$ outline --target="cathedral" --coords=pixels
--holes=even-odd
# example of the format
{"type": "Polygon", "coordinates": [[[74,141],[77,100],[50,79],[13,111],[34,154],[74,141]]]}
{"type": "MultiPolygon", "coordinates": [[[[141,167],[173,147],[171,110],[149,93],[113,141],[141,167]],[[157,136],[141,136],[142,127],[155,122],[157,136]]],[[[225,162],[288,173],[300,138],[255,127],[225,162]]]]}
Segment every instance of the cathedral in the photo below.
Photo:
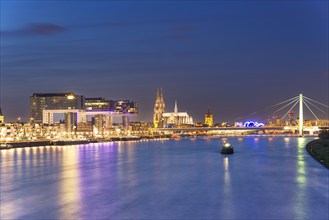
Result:
{"type": "Polygon", "coordinates": [[[187,112],[178,112],[177,102],[175,102],[174,112],[163,113],[162,115],[163,117],[164,123],[166,126],[171,125],[178,126],[176,125],[189,124],[193,124],[193,118],[190,116],[189,116],[187,112]]]}
{"type": "Polygon", "coordinates": [[[164,101],[162,89],[158,89],[154,108],[154,127],[156,128],[160,128],[165,127],[169,125],[173,125],[175,126],[185,124],[193,124],[193,118],[186,113],[188,112],[180,112],[178,111],[177,102],[175,102],[174,112],[165,112],[165,103],[164,101]]]}

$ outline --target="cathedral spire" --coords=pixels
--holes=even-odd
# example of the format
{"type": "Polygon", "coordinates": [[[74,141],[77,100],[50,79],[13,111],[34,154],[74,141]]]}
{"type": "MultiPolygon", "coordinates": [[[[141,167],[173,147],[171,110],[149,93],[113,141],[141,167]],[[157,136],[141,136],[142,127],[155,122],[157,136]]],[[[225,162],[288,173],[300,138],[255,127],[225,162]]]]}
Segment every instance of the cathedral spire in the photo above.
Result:
{"type": "Polygon", "coordinates": [[[0,124],[4,123],[4,115],[2,114],[1,107],[0,108],[0,124]]]}
{"type": "Polygon", "coordinates": [[[176,114],[178,112],[177,101],[178,100],[175,100],[175,104],[174,111],[176,114]]]}
{"type": "Polygon", "coordinates": [[[157,88],[156,97],[156,101],[159,101],[160,97],[160,93],[159,88],[157,88]]]}
{"type": "Polygon", "coordinates": [[[163,102],[164,101],[162,88],[160,88],[160,93],[159,91],[160,97],[161,102],[163,102]]]}
{"type": "Polygon", "coordinates": [[[165,111],[165,105],[163,95],[162,88],[157,88],[157,92],[156,99],[154,107],[154,114],[153,118],[154,126],[155,128],[159,127],[163,127],[163,114],[165,111]]]}

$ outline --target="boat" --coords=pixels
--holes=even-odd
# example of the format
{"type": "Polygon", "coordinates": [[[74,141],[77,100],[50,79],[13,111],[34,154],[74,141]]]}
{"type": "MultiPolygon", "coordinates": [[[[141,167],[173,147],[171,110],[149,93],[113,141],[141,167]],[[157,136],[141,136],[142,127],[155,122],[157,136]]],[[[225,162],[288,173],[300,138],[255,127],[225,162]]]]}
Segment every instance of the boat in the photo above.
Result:
{"type": "Polygon", "coordinates": [[[234,150],[231,144],[227,142],[225,142],[222,147],[220,152],[222,153],[220,154],[233,154],[234,152],[234,150]]]}
{"type": "Polygon", "coordinates": [[[172,138],[175,140],[180,140],[181,138],[181,136],[179,135],[172,135],[172,138]]]}
{"type": "Polygon", "coordinates": [[[13,147],[11,144],[5,143],[1,143],[0,145],[0,149],[9,149],[13,147]]]}

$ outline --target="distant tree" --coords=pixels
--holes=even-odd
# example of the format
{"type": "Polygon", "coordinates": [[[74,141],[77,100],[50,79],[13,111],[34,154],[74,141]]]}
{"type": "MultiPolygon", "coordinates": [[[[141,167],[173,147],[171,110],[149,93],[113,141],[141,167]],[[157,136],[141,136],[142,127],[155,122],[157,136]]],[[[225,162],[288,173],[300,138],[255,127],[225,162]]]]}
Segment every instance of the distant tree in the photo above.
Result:
{"type": "Polygon", "coordinates": [[[320,137],[318,138],[325,139],[329,139],[329,129],[325,129],[321,130],[318,136],[320,137]]]}

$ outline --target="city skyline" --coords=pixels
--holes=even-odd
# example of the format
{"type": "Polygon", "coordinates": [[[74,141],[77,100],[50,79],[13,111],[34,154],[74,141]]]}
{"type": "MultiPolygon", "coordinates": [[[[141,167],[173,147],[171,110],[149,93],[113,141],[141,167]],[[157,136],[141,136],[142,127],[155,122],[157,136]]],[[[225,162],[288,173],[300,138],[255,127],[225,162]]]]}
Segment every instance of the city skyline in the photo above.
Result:
{"type": "Polygon", "coordinates": [[[35,92],[71,92],[112,99],[127,99],[137,101],[140,111],[137,119],[152,122],[156,88],[163,88],[168,111],[174,108],[174,101],[177,100],[181,109],[186,111],[198,121],[203,121],[204,114],[209,108],[214,115],[214,122],[234,120],[301,93],[325,103],[328,101],[328,2],[256,2],[187,2],[143,2],[135,3],[129,2],[73,1],[69,3],[57,2],[17,2],[1,1],[1,109],[7,120],[12,122],[19,116],[28,120],[28,97],[35,92]]]}

